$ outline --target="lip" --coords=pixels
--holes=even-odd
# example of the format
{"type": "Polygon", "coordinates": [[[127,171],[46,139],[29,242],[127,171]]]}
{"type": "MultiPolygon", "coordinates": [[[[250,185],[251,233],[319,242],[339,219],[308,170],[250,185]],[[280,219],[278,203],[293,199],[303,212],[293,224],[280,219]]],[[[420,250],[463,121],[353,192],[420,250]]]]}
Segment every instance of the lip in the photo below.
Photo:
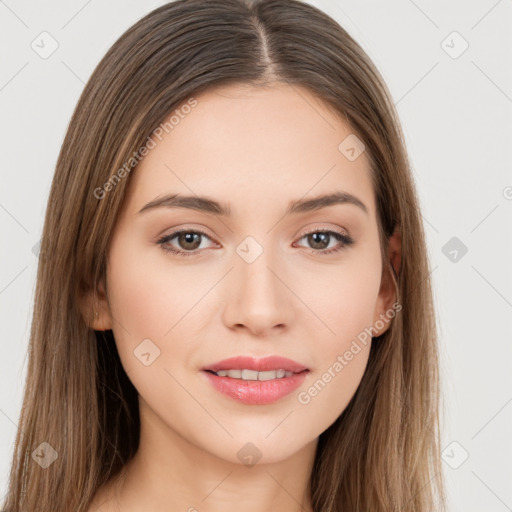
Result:
{"type": "Polygon", "coordinates": [[[309,369],[308,368],[297,362],[287,358],[279,356],[270,356],[258,359],[248,356],[239,356],[220,361],[204,367],[201,370],[210,370],[216,372],[221,370],[240,369],[246,369],[258,371],[266,371],[282,369],[286,371],[291,371],[295,373],[299,373],[309,369]]]}
{"type": "Polygon", "coordinates": [[[241,356],[220,361],[202,368],[202,372],[214,388],[221,393],[239,402],[249,405],[263,405],[273,403],[290,394],[300,386],[309,372],[308,368],[290,359],[278,356],[273,356],[257,359],[246,356],[241,356]],[[258,371],[282,370],[294,372],[292,376],[263,381],[253,381],[217,376],[213,372],[230,369],[246,369],[258,371]]]}

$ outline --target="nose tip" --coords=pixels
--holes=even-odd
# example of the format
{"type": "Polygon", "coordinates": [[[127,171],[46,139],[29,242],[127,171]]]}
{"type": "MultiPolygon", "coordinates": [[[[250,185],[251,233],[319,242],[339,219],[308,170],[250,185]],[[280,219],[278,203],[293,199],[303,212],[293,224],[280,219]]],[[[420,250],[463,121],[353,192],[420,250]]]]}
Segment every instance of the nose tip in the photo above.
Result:
{"type": "MultiPolygon", "coordinates": [[[[291,321],[293,314],[289,300],[290,293],[269,265],[270,255],[264,250],[256,259],[249,263],[243,258],[237,262],[235,271],[231,277],[226,291],[228,298],[224,312],[224,322],[228,327],[239,329],[247,328],[256,336],[263,337],[275,330],[283,330],[291,321]]],[[[252,247],[248,243],[249,253],[252,247]]]]}

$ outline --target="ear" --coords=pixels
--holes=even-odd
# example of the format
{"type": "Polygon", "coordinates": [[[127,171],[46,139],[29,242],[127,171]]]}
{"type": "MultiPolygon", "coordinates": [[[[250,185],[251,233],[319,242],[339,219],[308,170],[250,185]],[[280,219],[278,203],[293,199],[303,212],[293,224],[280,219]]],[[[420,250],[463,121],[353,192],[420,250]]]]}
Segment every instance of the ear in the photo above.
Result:
{"type": "Polygon", "coordinates": [[[97,290],[90,288],[82,295],[79,306],[83,316],[88,326],[92,329],[98,331],[103,331],[112,329],[112,317],[103,279],[99,282],[97,290]]]}
{"type": "Polygon", "coordinates": [[[389,240],[388,244],[387,265],[383,268],[380,288],[373,319],[373,327],[374,337],[382,335],[391,326],[391,320],[395,315],[395,309],[399,311],[402,307],[396,308],[392,306],[397,302],[396,283],[395,277],[399,276],[401,264],[401,234],[399,228],[397,227],[389,240]]]}

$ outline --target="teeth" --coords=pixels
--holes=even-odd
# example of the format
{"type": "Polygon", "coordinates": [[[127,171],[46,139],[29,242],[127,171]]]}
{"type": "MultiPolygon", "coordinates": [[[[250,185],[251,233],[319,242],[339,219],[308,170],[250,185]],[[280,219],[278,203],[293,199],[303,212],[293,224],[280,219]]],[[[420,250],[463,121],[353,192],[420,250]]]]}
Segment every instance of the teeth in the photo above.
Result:
{"type": "Polygon", "coordinates": [[[271,371],[264,371],[260,372],[252,370],[246,369],[241,370],[221,370],[216,372],[216,376],[235,378],[245,380],[249,380],[256,381],[254,380],[264,381],[283,378],[292,376],[294,373],[290,371],[286,371],[282,369],[271,371]]]}
{"type": "MultiPolygon", "coordinates": [[[[243,369],[241,372],[241,376],[242,380],[258,380],[258,376],[259,372],[253,370],[243,369]]],[[[228,376],[230,376],[229,374],[228,372],[228,376]]]]}

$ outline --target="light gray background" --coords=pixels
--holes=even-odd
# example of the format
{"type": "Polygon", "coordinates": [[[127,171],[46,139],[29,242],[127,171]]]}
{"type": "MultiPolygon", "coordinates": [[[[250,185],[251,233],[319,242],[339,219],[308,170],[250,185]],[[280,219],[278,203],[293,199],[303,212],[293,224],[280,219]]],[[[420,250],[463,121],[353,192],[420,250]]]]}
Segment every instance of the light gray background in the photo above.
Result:
{"type": "MultiPolygon", "coordinates": [[[[512,98],[512,4],[510,0],[434,2],[405,0],[381,1],[336,0],[312,3],[334,17],[366,50],[385,78],[399,111],[421,201],[428,242],[441,338],[443,380],[446,408],[443,423],[444,471],[447,479],[451,511],[512,511],[512,323],[512,174],[511,170],[512,98]],[[466,40],[469,46],[460,56],[466,40]],[[461,243],[468,248],[463,256],[461,243]]],[[[0,51],[2,61],[0,83],[2,184],[0,191],[1,260],[0,289],[1,320],[0,385],[0,499],[4,495],[24,383],[37,260],[33,250],[40,238],[47,198],[60,146],[77,100],[94,67],[122,32],[163,1],[46,1],[0,0],[0,51]],[[49,40],[40,41],[45,30],[59,43],[55,52],[44,60],[31,47],[32,42],[49,49],[49,40]]]]}

